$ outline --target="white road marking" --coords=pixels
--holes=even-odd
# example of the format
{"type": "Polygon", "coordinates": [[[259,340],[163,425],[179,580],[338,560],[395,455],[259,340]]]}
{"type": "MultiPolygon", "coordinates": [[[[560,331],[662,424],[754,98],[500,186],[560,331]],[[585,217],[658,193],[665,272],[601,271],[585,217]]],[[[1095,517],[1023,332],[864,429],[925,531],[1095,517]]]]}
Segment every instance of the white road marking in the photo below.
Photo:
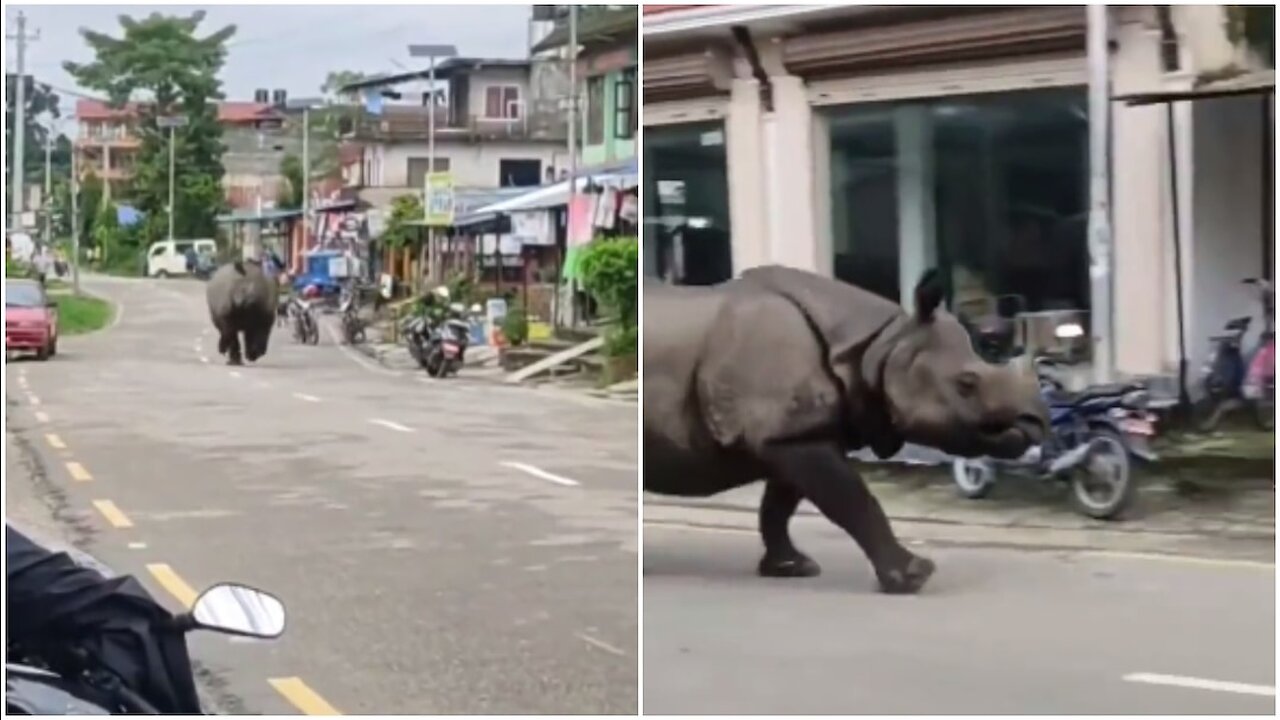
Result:
{"type": "Polygon", "coordinates": [[[378,418],[373,418],[368,421],[373,424],[382,426],[399,432],[408,433],[413,432],[412,428],[403,425],[392,421],[378,418]]]}
{"type": "Polygon", "coordinates": [[[1220,692],[1275,697],[1277,692],[1275,687],[1184,676],[1168,675],[1152,673],[1132,673],[1122,678],[1128,682],[1172,686],[1220,692]]]}
{"type": "Polygon", "coordinates": [[[298,399],[309,402],[317,403],[321,401],[320,398],[310,394],[294,392],[292,396],[298,399]]]}
{"type": "Polygon", "coordinates": [[[576,633],[577,637],[587,643],[600,649],[615,655],[621,656],[625,656],[625,652],[618,648],[584,633],[576,633]]]}
{"type": "Polygon", "coordinates": [[[234,371],[229,371],[230,376],[234,378],[238,378],[242,377],[241,373],[233,370],[234,371]]]}
{"type": "Polygon", "coordinates": [[[523,463],[511,461],[505,461],[500,464],[506,467],[519,470],[531,475],[550,482],[566,486],[579,486],[580,482],[548,472],[534,466],[523,463]]]}
{"type": "Polygon", "coordinates": [[[36,406],[40,405],[40,400],[37,396],[29,394],[28,397],[28,404],[33,405],[31,406],[36,406]]]}
{"type": "Polygon", "coordinates": [[[326,333],[343,354],[366,370],[372,372],[393,377],[400,377],[401,373],[380,366],[364,357],[357,351],[344,344],[330,325],[322,323],[326,333]]]}
{"type": "Polygon", "coordinates": [[[41,423],[49,423],[49,416],[45,413],[37,410],[34,414],[37,421],[41,423]]]}
{"type": "Polygon", "coordinates": [[[259,380],[254,383],[261,388],[269,388],[271,387],[270,383],[266,381],[259,380]]]}
{"type": "Polygon", "coordinates": [[[146,542],[129,542],[128,545],[129,549],[139,550],[148,548],[146,542]]]}
{"type": "Polygon", "coordinates": [[[207,363],[209,362],[209,358],[207,356],[201,355],[199,359],[203,363],[207,363]]]}

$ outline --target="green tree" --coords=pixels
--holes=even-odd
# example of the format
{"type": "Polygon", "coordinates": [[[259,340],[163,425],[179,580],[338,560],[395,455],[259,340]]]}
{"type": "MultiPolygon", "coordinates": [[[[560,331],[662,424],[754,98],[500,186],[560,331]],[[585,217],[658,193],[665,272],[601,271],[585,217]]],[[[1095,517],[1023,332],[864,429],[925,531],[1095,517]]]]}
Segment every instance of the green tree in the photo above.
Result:
{"type": "Polygon", "coordinates": [[[226,41],[235,34],[235,26],[228,26],[202,37],[196,36],[206,13],[198,11],[184,17],[154,13],[142,19],[121,16],[122,38],[82,28],[81,33],[96,56],[92,63],[63,63],[66,70],[83,86],[106,94],[111,105],[119,108],[134,98],[146,98],[140,105],[138,132],[141,143],[131,192],[137,207],[148,216],[148,239],[153,239],[167,220],[169,131],[158,127],[157,117],[175,115],[186,117],[188,124],[175,132],[176,180],[175,234],[181,237],[212,237],[216,231],[216,215],[226,206],[220,183],[223,175],[221,129],[217,121],[217,101],[223,97],[218,73],[226,59],[226,41]]]}
{"type": "Polygon", "coordinates": [[[341,101],[348,98],[340,90],[344,86],[361,81],[370,77],[365,73],[359,71],[339,70],[327,73],[326,78],[320,88],[322,92],[333,101],[341,101]]]}
{"type": "Polygon", "coordinates": [[[418,227],[409,225],[410,222],[423,220],[425,214],[420,196],[416,194],[407,194],[393,198],[390,215],[380,241],[389,247],[404,247],[411,244],[418,235],[418,227]]]}
{"type": "MultiPolygon", "coordinates": [[[[47,85],[35,81],[31,76],[27,76],[24,100],[25,112],[24,178],[27,183],[43,186],[45,166],[45,145],[50,133],[47,125],[60,117],[59,96],[47,85]]],[[[5,186],[11,182],[16,114],[16,94],[15,89],[16,75],[8,74],[6,78],[5,117],[5,186]]],[[[55,139],[51,160],[52,172],[55,177],[65,177],[69,175],[71,158],[71,144],[65,135],[59,134],[55,139]]]]}
{"type": "Polygon", "coordinates": [[[93,231],[102,202],[104,190],[102,181],[90,171],[79,183],[78,213],[80,224],[80,235],[82,243],[88,244],[94,236],[93,231]]]}
{"type": "Polygon", "coordinates": [[[303,180],[303,170],[301,161],[296,155],[288,154],[282,158],[280,165],[280,173],[287,182],[280,188],[277,203],[280,208],[287,209],[297,209],[302,207],[305,188],[303,180]]]}

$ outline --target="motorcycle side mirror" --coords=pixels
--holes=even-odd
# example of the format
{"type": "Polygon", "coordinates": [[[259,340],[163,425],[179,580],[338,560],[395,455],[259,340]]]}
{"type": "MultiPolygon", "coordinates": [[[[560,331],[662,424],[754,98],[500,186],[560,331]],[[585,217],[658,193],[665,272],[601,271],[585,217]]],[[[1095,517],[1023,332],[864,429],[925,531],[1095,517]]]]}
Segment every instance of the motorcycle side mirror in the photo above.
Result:
{"type": "Polygon", "coordinates": [[[461,314],[465,311],[465,306],[461,303],[452,303],[450,306],[450,311],[461,314]]]}
{"type": "Polygon", "coordinates": [[[247,586],[229,583],[221,583],[208,588],[197,597],[190,612],[183,618],[185,625],[193,629],[203,629],[229,634],[273,640],[283,634],[286,622],[286,614],[283,602],[269,593],[247,586]]]}

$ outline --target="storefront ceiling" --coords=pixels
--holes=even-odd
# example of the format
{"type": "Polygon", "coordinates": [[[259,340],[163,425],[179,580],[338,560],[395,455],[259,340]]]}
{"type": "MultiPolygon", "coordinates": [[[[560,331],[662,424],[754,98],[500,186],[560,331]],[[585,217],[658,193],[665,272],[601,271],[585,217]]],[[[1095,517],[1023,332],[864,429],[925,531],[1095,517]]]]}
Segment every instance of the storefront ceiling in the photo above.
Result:
{"type": "Polygon", "coordinates": [[[1165,89],[1113,96],[1112,100],[1125,102],[1132,106],[1158,104],[1181,101],[1190,101],[1215,98],[1249,95],[1274,94],[1275,84],[1275,69],[1267,69],[1243,73],[1229,78],[1201,81],[1191,88],[1171,90],[1165,89]]]}

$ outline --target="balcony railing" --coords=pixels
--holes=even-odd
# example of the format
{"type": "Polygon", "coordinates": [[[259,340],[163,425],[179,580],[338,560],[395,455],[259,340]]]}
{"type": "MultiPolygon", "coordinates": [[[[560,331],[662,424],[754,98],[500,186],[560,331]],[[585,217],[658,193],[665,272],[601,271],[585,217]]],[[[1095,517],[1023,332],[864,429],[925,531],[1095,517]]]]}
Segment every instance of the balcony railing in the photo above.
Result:
{"type": "MultiPolygon", "coordinates": [[[[437,112],[435,130],[438,137],[460,138],[473,141],[488,140],[563,140],[556,123],[549,123],[542,117],[494,118],[471,115],[458,122],[453,120],[442,110],[437,112]]],[[[381,142],[427,142],[429,129],[428,114],[424,108],[421,112],[404,112],[388,113],[380,116],[364,114],[346,122],[344,137],[355,140],[381,142]]]]}

